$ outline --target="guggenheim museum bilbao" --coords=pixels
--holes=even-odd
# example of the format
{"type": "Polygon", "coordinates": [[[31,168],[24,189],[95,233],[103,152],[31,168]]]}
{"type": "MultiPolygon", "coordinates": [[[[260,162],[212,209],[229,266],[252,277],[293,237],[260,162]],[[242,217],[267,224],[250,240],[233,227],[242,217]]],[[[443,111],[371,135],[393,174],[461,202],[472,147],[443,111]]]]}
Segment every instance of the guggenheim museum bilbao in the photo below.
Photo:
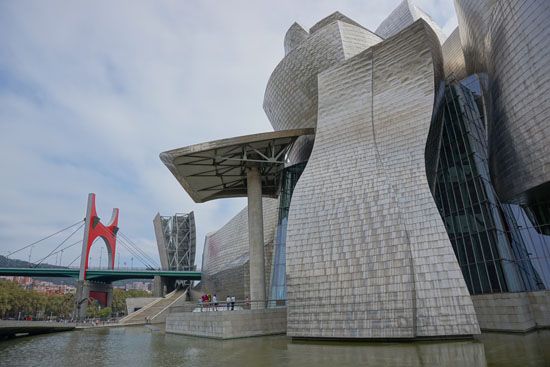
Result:
{"type": "Polygon", "coordinates": [[[351,338],[412,338],[475,335],[483,329],[525,331],[550,325],[550,5],[547,0],[454,0],[459,26],[448,38],[430,17],[410,1],[404,0],[373,32],[337,11],[306,30],[295,22],[284,36],[285,56],[273,71],[266,86],[263,107],[275,131],[198,144],[161,153],[161,159],[196,203],[231,197],[248,197],[248,205],[225,225],[206,236],[202,264],[202,291],[252,300],[253,308],[286,307],[287,333],[290,337],[351,338]]]}

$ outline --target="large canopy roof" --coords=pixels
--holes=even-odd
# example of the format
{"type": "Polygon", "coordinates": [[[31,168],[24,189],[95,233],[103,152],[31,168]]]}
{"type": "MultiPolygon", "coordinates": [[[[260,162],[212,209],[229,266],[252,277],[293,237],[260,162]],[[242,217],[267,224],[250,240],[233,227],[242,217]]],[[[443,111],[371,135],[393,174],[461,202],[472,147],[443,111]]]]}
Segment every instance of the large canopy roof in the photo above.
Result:
{"type": "Polygon", "coordinates": [[[219,198],[223,198],[247,196],[246,173],[247,167],[258,167],[262,178],[262,195],[276,197],[279,187],[279,176],[284,166],[286,154],[299,136],[314,134],[314,128],[303,129],[285,130],[237,137],[208,142],[177,149],[161,153],[160,158],[195,202],[200,203],[219,198]]]}

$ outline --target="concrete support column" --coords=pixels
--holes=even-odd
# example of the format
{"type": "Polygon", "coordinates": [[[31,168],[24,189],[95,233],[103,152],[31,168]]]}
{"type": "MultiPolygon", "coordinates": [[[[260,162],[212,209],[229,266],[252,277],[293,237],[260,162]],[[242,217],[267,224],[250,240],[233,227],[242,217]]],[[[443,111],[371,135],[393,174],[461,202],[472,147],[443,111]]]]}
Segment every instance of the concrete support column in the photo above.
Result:
{"type": "Polygon", "coordinates": [[[74,318],[77,320],[82,320],[86,317],[87,305],[88,305],[89,289],[87,286],[86,281],[82,280],[78,280],[76,286],[75,300],[74,307],[74,318]]]}
{"type": "Polygon", "coordinates": [[[111,307],[113,298],[113,286],[109,283],[100,283],[91,281],[87,281],[77,280],[75,299],[74,317],[79,320],[86,318],[89,298],[92,292],[93,298],[104,294],[106,305],[101,305],[107,307],[111,307]]]}
{"type": "Polygon", "coordinates": [[[263,224],[262,189],[261,175],[257,167],[249,167],[247,171],[248,214],[249,243],[250,285],[250,291],[251,307],[256,309],[265,308],[266,293],[265,290],[265,268],[263,224]]]}
{"type": "Polygon", "coordinates": [[[164,297],[164,284],[161,276],[154,276],[153,283],[153,296],[156,297],[164,297]]]}

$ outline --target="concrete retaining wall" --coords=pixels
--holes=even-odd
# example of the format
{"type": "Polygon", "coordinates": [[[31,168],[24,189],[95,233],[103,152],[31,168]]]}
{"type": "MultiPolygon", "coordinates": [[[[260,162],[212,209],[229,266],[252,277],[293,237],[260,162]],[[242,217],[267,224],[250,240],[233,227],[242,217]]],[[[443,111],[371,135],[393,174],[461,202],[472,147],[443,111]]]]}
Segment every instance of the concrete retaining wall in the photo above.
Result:
{"type": "Polygon", "coordinates": [[[479,324],[482,331],[496,331],[525,332],[533,329],[550,327],[550,291],[541,291],[537,292],[532,292],[510,293],[478,295],[472,297],[479,324]]]}
{"type": "Polygon", "coordinates": [[[267,335],[286,334],[287,319],[286,308],[272,308],[274,309],[210,312],[187,312],[170,314],[166,319],[166,332],[171,333],[213,338],[220,339],[227,339],[267,335]]]}
{"type": "Polygon", "coordinates": [[[129,314],[134,312],[150,304],[151,303],[160,299],[160,297],[135,297],[133,298],[127,298],[126,301],[127,314],[129,315],[129,314]]]}

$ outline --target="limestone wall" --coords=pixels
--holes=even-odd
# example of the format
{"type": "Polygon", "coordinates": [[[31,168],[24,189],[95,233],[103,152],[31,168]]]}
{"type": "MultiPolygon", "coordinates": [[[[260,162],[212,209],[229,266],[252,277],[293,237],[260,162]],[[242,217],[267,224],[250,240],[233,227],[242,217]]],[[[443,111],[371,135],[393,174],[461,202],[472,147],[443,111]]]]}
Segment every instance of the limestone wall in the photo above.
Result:
{"type": "Polygon", "coordinates": [[[189,335],[221,339],[229,339],[265,335],[286,334],[286,308],[271,308],[273,309],[206,312],[195,312],[175,313],[168,316],[166,320],[166,332],[169,333],[189,335]]]}
{"type": "Polygon", "coordinates": [[[134,312],[150,304],[151,303],[160,299],[159,297],[136,297],[134,298],[127,298],[126,301],[127,314],[129,315],[129,314],[134,312]]]}
{"type": "Polygon", "coordinates": [[[485,331],[500,331],[523,332],[538,328],[545,328],[550,327],[550,291],[539,291],[537,292],[505,293],[477,295],[472,297],[479,323],[481,329],[485,331]]]}

